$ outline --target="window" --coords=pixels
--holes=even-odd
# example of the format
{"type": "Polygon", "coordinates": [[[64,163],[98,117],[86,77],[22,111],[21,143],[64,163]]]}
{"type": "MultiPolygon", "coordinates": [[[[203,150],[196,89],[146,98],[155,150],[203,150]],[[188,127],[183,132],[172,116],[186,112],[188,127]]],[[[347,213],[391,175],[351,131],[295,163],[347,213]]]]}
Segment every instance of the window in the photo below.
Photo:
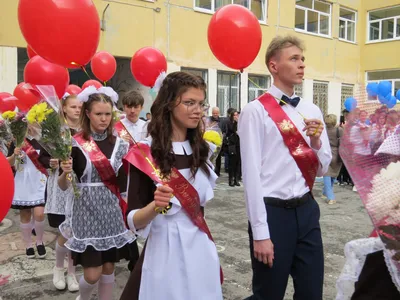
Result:
{"type": "Polygon", "coordinates": [[[296,85],[294,89],[294,93],[298,96],[302,98],[303,96],[303,85],[301,84],[297,85],[296,85]]]}
{"type": "MultiPolygon", "coordinates": [[[[400,88],[400,69],[396,70],[379,71],[371,72],[367,72],[367,84],[372,82],[389,81],[392,83],[392,95],[396,95],[397,92],[400,88]]],[[[368,100],[378,100],[377,97],[372,97],[368,96],[368,100]]]]}
{"type": "Polygon", "coordinates": [[[340,8],[339,27],[339,39],[347,41],[354,42],[356,41],[356,21],[357,16],[356,12],[353,11],[348,9],[342,8],[340,8]]]}
{"type": "Polygon", "coordinates": [[[325,115],[326,115],[328,111],[328,84],[329,83],[325,82],[314,81],[313,84],[313,103],[317,105],[321,110],[324,116],[325,115]]]}
{"type": "Polygon", "coordinates": [[[269,87],[270,87],[271,83],[270,78],[269,76],[255,75],[250,75],[249,73],[248,80],[248,100],[249,102],[257,98],[266,92],[269,87]]]}
{"type": "Polygon", "coordinates": [[[342,84],[341,87],[341,108],[344,109],[344,103],[346,99],[353,96],[354,85],[348,84],[342,84]]]}
{"type": "Polygon", "coordinates": [[[217,105],[220,109],[222,114],[226,114],[227,110],[232,107],[232,108],[239,109],[239,78],[240,74],[227,72],[217,72],[217,105]]]}
{"type": "Polygon", "coordinates": [[[208,71],[204,69],[189,68],[183,67],[182,66],[181,71],[189,73],[197,76],[202,77],[206,84],[208,84],[208,71]]]}
{"type": "Polygon", "coordinates": [[[302,32],[319,35],[326,36],[331,36],[331,4],[315,0],[296,0],[295,19],[295,29],[302,32]]]}
{"type": "Polygon", "coordinates": [[[368,12],[368,41],[378,41],[393,40],[400,39],[400,6],[374,11],[368,12]]]}
{"type": "Polygon", "coordinates": [[[260,22],[266,22],[266,14],[267,0],[194,0],[194,8],[199,11],[205,12],[209,12],[213,13],[214,12],[221,7],[230,4],[238,4],[244,6],[253,12],[260,22]]]}

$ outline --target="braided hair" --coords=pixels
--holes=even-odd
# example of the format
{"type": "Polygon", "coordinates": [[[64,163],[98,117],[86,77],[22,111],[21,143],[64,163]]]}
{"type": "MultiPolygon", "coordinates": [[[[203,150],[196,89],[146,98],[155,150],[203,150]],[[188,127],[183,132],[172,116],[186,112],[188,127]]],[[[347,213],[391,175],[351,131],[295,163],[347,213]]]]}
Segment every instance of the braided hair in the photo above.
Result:
{"type": "MultiPolygon", "coordinates": [[[[174,108],[180,104],[181,96],[191,88],[201,89],[206,94],[206,84],[202,78],[185,72],[174,72],[167,75],[151,108],[152,119],[148,125],[148,133],[152,138],[151,153],[160,170],[161,176],[167,176],[171,173],[171,169],[175,166],[175,158],[172,149],[172,132],[171,113],[174,108]]],[[[209,145],[203,138],[202,124],[199,121],[198,127],[191,129],[187,129],[187,137],[193,150],[192,161],[190,168],[192,176],[194,177],[200,167],[208,176],[210,173],[207,164],[209,149],[209,145]]]]}

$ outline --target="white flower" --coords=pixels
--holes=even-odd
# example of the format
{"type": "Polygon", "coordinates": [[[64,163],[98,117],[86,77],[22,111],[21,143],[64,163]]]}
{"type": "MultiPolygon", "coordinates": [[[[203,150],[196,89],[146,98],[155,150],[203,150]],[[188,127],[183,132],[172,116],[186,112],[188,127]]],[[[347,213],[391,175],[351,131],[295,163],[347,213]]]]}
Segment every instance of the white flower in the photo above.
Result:
{"type": "Polygon", "coordinates": [[[390,224],[396,224],[400,223],[400,162],[395,163],[391,163],[386,169],[382,169],[380,173],[374,176],[372,183],[372,188],[367,200],[366,207],[372,218],[377,222],[378,222],[386,218],[386,222],[390,224]]]}

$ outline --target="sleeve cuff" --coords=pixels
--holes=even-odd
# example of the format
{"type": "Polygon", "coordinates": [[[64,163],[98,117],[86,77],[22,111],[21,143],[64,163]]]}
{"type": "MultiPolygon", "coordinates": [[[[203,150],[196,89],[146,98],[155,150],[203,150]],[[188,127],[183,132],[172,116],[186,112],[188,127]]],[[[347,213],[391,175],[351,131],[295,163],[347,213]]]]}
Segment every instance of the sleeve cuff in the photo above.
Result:
{"type": "Polygon", "coordinates": [[[141,237],[146,238],[147,238],[150,232],[152,222],[151,222],[145,227],[141,229],[136,229],[134,225],[133,218],[135,214],[138,210],[133,210],[129,212],[127,219],[128,225],[131,231],[135,234],[141,237]]]}
{"type": "Polygon", "coordinates": [[[268,224],[263,225],[255,227],[256,226],[251,226],[252,228],[253,240],[261,240],[270,239],[270,234],[268,224]]]}

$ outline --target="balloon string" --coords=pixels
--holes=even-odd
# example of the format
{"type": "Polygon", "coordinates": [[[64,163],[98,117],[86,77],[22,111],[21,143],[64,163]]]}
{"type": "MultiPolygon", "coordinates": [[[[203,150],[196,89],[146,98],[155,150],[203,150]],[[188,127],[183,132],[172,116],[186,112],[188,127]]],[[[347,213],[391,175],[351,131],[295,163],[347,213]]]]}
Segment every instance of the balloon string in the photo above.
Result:
{"type": "Polygon", "coordinates": [[[89,79],[91,79],[90,75],[89,75],[84,66],[74,62],[71,62],[71,64],[77,66],[86,74],[89,79]]]}
{"type": "Polygon", "coordinates": [[[84,71],[86,75],[87,75],[89,79],[91,79],[90,75],[89,75],[84,66],[80,66],[82,70],[83,71],[84,71]]]}

